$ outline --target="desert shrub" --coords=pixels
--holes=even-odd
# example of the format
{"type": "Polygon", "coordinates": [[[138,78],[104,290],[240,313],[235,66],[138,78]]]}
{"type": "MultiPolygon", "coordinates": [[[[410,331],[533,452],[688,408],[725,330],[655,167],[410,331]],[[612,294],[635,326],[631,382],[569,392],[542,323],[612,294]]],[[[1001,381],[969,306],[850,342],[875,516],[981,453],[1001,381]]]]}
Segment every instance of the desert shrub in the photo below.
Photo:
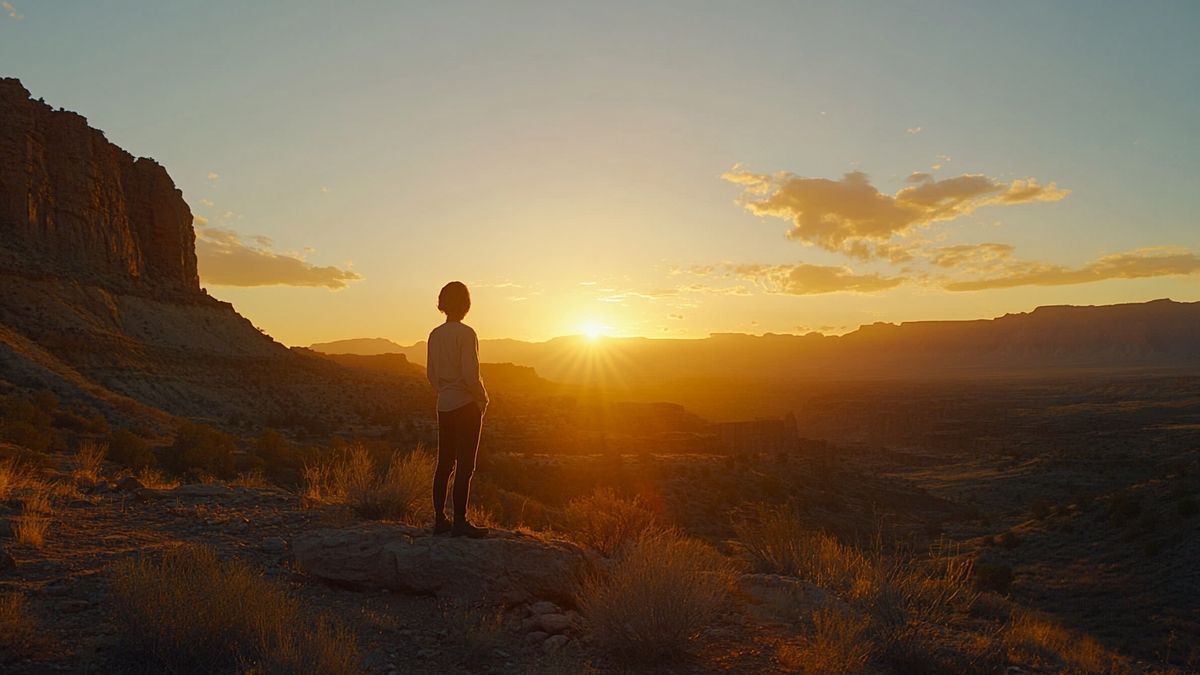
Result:
{"type": "Polygon", "coordinates": [[[813,629],[800,645],[785,645],[778,650],[778,656],[782,664],[790,670],[817,673],[857,673],[865,669],[871,657],[874,646],[868,632],[870,619],[847,608],[825,607],[815,612],[812,617],[813,629]]]}
{"type": "Polygon", "coordinates": [[[329,462],[305,467],[304,474],[305,483],[304,496],[307,501],[348,505],[359,516],[370,519],[403,520],[414,523],[432,520],[431,484],[436,460],[420,446],[414,451],[406,454],[397,452],[392,455],[385,471],[379,472],[369,450],[361,446],[352,446],[338,453],[329,462]]]}
{"type": "Polygon", "coordinates": [[[56,440],[56,434],[51,428],[37,426],[23,420],[13,420],[0,420],[0,439],[38,453],[45,453],[56,440]]]}
{"type": "Polygon", "coordinates": [[[1039,669],[1056,670],[1064,669],[1068,672],[1097,673],[1123,672],[1120,658],[1107,650],[1089,636],[1075,634],[1048,619],[1027,611],[1015,614],[1005,630],[1003,639],[1012,660],[1034,666],[1039,669]]]}
{"type": "Polygon", "coordinates": [[[712,623],[727,602],[732,575],[729,565],[718,553],[704,543],[667,531],[645,532],[627,547],[607,573],[599,573],[586,581],[579,600],[597,643],[615,657],[644,661],[658,660],[685,652],[703,629],[712,623]]]}
{"type": "Polygon", "coordinates": [[[7,593],[0,596],[0,652],[16,655],[24,655],[31,651],[37,634],[38,628],[37,622],[29,610],[25,596],[18,593],[7,593]]]}
{"type": "Polygon", "coordinates": [[[564,517],[571,536],[580,542],[608,556],[614,555],[645,532],[658,527],[658,520],[655,515],[637,495],[628,499],[618,496],[612,488],[599,488],[587,496],[571,500],[565,508],[564,517]]]}
{"type": "Polygon", "coordinates": [[[75,461],[76,468],[74,473],[76,477],[83,478],[93,481],[98,480],[101,474],[104,461],[108,451],[108,446],[89,439],[80,442],[76,452],[75,461]]]}
{"type": "Polygon", "coordinates": [[[155,459],[154,454],[149,445],[146,441],[128,429],[118,428],[112,432],[109,438],[109,456],[113,461],[130,468],[136,470],[152,465],[155,459]]]}
{"type": "Polygon", "coordinates": [[[998,563],[977,562],[974,567],[974,581],[977,588],[982,591],[989,591],[1004,595],[1008,594],[1013,578],[1013,573],[1010,565],[998,563]]]}
{"type": "Polygon", "coordinates": [[[232,437],[214,428],[185,421],[178,430],[168,457],[168,463],[174,470],[181,473],[189,471],[206,473],[224,477],[231,475],[234,469],[234,454],[237,448],[232,437]]]}
{"type": "Polygon", "coordinates": [[[292,451],[289,443],[283,435],[274,429],[265,429],[255,441],[254,450],[256,455],[269,467],[294,466],[296,459],[295,455],[292,451]]]}
{"type": "Polygon", "coordinates": [[[165,552],[158,561],[143,557],[117,562],[112,583],[112,606],[121,637],[128,648],[151,659],[156,665],[175,672],[189,672],[342,673],[362,672],[355,638],[346,628],[322,616],[310,617],[302,611],[300,602],[241,562],[219,560],[211,549],[197,546],[182,546],[165,552]]]}

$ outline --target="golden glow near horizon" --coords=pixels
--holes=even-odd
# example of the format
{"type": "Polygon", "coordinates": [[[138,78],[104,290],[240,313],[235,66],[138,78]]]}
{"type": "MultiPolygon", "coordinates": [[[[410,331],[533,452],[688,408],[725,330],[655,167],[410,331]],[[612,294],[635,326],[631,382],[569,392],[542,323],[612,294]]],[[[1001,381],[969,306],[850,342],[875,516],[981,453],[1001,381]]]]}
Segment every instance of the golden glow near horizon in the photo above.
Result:
{"type": "Polygon", "coordinates": [[[594,342],[604,335],[605,335],[607,328],[604,324],[596,320],[587,320],[581,327],[583,335],[590,341],[594,342]]]}
{"type": "Polygon", "coordinates": [[[1195,79],[1197,8],[1187,4],[1149,12],[1136,3],[1109,4],[1080,21],[1080,8],[1063,2],[1025,11],[983,2],[919,9],[893,3],[753,5],[616,2],[448,6],[437,3],[332,4],[300,13],[247,2],[218,13],[196,6],[29,3],[21,21],[0,22],[0,61],[37,96],[82,113],[119,146],[165,165],[194,212],[201,283],[276,338],[290,346],[375,335],[411,345],[442,320],[435,307],[437,289],[454,278],[470,285],[474,306],[467,320],[482,337],[544,340],[563,335],[701,338],[716,332],[841,334],[875,322],[988,318],[1054,304],[1096,305],[1156,299],[1200,300],[1200,191],[1200,88],[1179,85],[1195,79]],[[154,63],[136,78],[120,77],[133,63],[154,63]],[[946,24],[980,29],[945,32],[946,24]]]}

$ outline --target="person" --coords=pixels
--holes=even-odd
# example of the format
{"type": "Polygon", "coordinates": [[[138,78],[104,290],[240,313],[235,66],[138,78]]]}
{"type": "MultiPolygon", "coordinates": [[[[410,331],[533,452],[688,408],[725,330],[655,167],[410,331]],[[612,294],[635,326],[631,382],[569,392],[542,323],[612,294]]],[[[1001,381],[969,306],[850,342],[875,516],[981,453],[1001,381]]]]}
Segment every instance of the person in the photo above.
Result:
{"type": "Polygon", "coordinates": [[[471,524],[467,517],[470,485],[475,466],[483,415],[490,401],[479,372],[478,339],[474,330],[462,321],[471,306],[469,290],[463,282],[451,281],[440,290],[437,308],[446,315],[446,321],[432,330],[427,341],[427,378],[437,392],[438,456],[433,485],[434,515],[433,534],[438,535],[449,532],[454,536],[485,537],[489,530],[471,524]],[[448,522],[445,515],[446,492],[452,471],[454,475],[453,496],[453,523],[448,522]]]}

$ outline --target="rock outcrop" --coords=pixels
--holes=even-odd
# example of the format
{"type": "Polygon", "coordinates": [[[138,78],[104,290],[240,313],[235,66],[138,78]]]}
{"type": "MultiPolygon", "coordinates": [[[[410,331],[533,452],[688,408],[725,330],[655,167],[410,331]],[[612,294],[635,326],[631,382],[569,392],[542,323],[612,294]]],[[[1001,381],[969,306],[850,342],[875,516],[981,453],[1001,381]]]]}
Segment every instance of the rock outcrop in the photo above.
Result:
{"type": "Polygon", "coordinates": [[[0,389],[49,389],[65,401],[81,404],[123,426],[132,425],[169,433],[178,415],[241,431],[268,425],[320,435],[360,423],[365,400],[373,403],[376,415],[399,421],[410,414],[426,388],[414,373],[377,373],[348,368],[312,354],[294,352],[262,332],[227,304],[208,295],[199,285],[191,211],[165,169],[151,159],[137,158],[109,142],[79,114],[55,109],[37,100],[15,79],[0,79],[0,389]]]}
{"type": "Polygon", "coordinates": [[[136,158],[108,141],[101,131],[91,128],[83,116],[35,101],[17,79],[0,78],[0,270],[55,276],[125,292],[175,296],[200,293],[191,211],[165,169],[150,158],[136,158]]]}
{"type": "Polygon", "coordinates": [[[357,587],[382,588],[405,593],[454,597],[508,604],[515,604],[537,599],[571,600],[577,588],[580,573],[592,562],[584,550],[570,542],[544,539],[501,531],[481,540],[430,536],[428,532],[401,525],[375,523],[340,529],[322,530],[300,536],[292,544],[296,563],[300,570],[325,581],[357,587]]]}

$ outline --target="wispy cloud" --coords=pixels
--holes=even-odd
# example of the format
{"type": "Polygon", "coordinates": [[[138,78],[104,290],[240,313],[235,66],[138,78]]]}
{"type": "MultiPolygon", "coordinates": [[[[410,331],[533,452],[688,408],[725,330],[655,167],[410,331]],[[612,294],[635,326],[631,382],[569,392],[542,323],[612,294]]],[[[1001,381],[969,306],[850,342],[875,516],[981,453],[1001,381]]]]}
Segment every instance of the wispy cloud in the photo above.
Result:
{"type": "Polygon", "coordinates": [[[207,180],[211,182],[215,183],[220,181],[221,176],[215,172],[209,171],[207,175],[207,180]]]}
{"type": "Polygon", "coordinates": [[[255,236],[248,243],[237,233],[229,229],[207,226],[207,219],[196,217],[197,235],[196,248],[201,277],[209,284],[220,286],[237,286],[246,287],[278,285],[312,287],[323,287],[333,290],[344,288],[349,282],[361,280],[361,276],[355,272],[331,266],[316,266],[295,255],[274,252],[270,249],[272,242],[267,237],[255,236]]]}
{"type": "Polygon", "coordinates": [[[863,293],[881,291],[896,287],[905,281],[904,277],[885,277],[878,274],[859,274],[845,266],[830,266],[799,263],[789,265],[727,264],[694,268],[696,274],[735,276],[752,282],[767,292],[796,295],[812,295],[839,292],[854,292],[863,293]]]}
{"type": "Polygon", "coordinates": [[[910,127],[910,128],[906,129],[906,133],[910,135],[915,135],[920,133],[923,131],[923,127],[920,126],[910,127]]]}
{"type": "Polygon", "coordinates": [[[1200,257],[1186,249],[1154,247],[1103,256],[1085,265],[1075,268],[1048,263],[1012,260],[1005,255],[1002,266],[993,274],[979,279],[948,281],[942,285],[949,291],[970,291],[1028,286],[1052,286],[1080,284],[1112,279],[1129,279],[1200,274],[1200,257]]]}
{"type": "Polygon", "coordinates": [[[24,17],[14,6],[11,2],[5,0],[0,2],[0,7],[7,15],[11,19],[18,21],[22,20],[24,17]]]}
{"type": "Polygon", "coordinates": [[[789,221],[793,225],[787,233],[789,238],[861,259],[886,258],[899,262],[907,259],[903,247],[887,243],[891,238],[909,236],[916,227],[959,218],[985,206],[1059,201],[1069,193],[1052,183],[1042,185],[1032,178],[1004,182],[979,174],[966,174],[940,180],[925,172],[914,172],[908,179],[908,185],[893,195],[883,193],[873,186],[866,174],[858,171],[847,173],[839,180],[802,177],[785,172],[772,175],[752,173],[736,165],[722,179],[742,186],[743,192],[737,203],[756,215],[773,217],[789,221]]]}

